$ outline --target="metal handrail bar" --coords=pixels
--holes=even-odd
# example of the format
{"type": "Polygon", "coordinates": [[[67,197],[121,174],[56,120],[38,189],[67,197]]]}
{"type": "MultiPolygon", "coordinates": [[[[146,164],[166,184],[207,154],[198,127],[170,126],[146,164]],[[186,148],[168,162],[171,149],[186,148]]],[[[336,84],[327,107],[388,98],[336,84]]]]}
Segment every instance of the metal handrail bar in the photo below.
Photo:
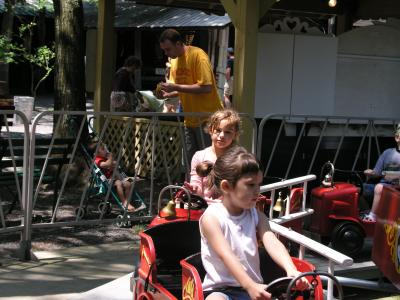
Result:
{"type": "MultiPolygon", "coordinates": [[[[340,135],[340,141],[335,153],[333,161],[335,164],[342,147],[344,138],[348,132],[350,124],[359,124],[365,126],[378,124],[387,125],[392,125],[395,129],[395,124],[400,122],[400,120],[387,118],[368,118],[348,116],[325,116],[303,115],[275,114],[271,114],[264,117],[259,124],[257,150],[256,154],[259,160],[261,159],[262,153],[262,139],[266,126],[266,122],[270,120],[281,120],[280,128],[273,132],[277,134],[273,146],[267,150],[271,151],[266,163],[267,167],[264,176],[266,176],[275,155],[277,145],[279,142],[283,128],[287,124],[289,124],[291,120],[295,124],[303,124],[301,131],[303,133],[303,128],[307,122],[315,121],[322,122],[329,122],[333,124],[340,124],[344,129],[340,135]]],[[[290,158],[290,162],[286,170],[286,177],[288,176],[294,160],[299,143],[301,138],[303,138],[302,134],[299,134],[290,158]]],[[[357,155],[355,157],[352,169],[354,169],[357,162],[360,156],[360,153],[364,140],[362,140],[359,146],[357,155]]],[[[316,157],[312,158],[308,169],[312,169],[316,157]]],[[[374,134],[374,137],[377,144],[377,148],[379,148],[377,136],[376,132],[372,132],[369,134],[374,134]]]]}
{"type": "MultiPolygon", "coordinates": [[[[269,218],[273,220],[273,208],[275,204],[275,191],[278,189],[289,187],[290,191],[293,185],[303,184],[303,190],[302,203],[301,208],[302,206],[302,211],[305,211],[305,206],[307,191],[307,182],[317,179],[315,175],[307,175],[282,181],[265,185],[260,187],[260,193],[264,193],[270,191],[272,192],[270,197],[271,203],[269,210],[269,218]]],[[[285,215],[289,215],[290,205],[290,200],[285,204],[285,215]]]]}
{"type": "MultiPolygon", "coordinates": [[[[19,179],[17,173],[17,167],[16,167],[14,151],[11,139],[9,135],[7,137],[7,138],[11,156],[12,160],[13,169],[14,173],[14,177],[16,184],[18,200],[19,200],[21,207],[23,206],[22,203],[22,197],[20,184],[19,179]]],[[[10,134],[8,122],[6,121],[5,124],[7,133],[10,134]]],[[[3,113],[4,120],[8,120],[7,119],[7,115],[6,114],[4,115],[3,113]]]]}
{"type": "Polygon", "coordinates": [[[339,144],[335,153],[334,159],[333,160],[333,164],[335,164],[338,157],[340,151],[343,144],[343,142],[345,137],[345,133],[347,132],[349,125],[349,119],[347,119],[346,122],[345,126],[343,130],[343,132],[341,136],[339,144]]]}
{"type": "MultiPolygon", "coordinates": [[[[19,115],[22,120],[24,128],[24,138],[23,171],[24,175],[22,181],[22,192],[23,216],[21,223],[23,227],[21,238],[20,247],[20,255],[22,259],[31,259],[31,230],[30,226],[31,222],[32,214],[31,198],[32,194],[30,191],[33,183],[33,178],[30,182],[30,177],[25,175],[32,173],[30,167],[30,147],[29,126],[29,122],[26,116],[22,113],[18,111],[12,112],[19,115]]],[[[6,113],[8,112],[4,111],[6,113]]]]}
{"type": "MultiPolygon", "coordinates": [[[[285,118],[283,118],[281,123],[272,148],[270,156],[271,158],[274,156],[279,139],[281,135],[283,129],[285,125],[285,118]]],[[[262,130],[259,130],[258,144],[257,153],[256,151],[257,157],[260,161],[261,160],[261,156],[262,138],[262,130]]],[[[264,172],[264,178],[266,175],[266,173],[269,168],[272,161],[272,159],[269,159],[264,172]]]]}
{"type": "MultiPolygon", "coordinates": [[[[271,221],[269,223],[272,231],[298,244],[302,247],[309,249],[315,252],[328,259],[329,262],[328,267],[328,273],[334,276],[334,264],[345,267],[353,265],[353,259],[339,252],[328,247],[305,236],[295,231],[271,221]]],[[[333,284],[331,280],[328,280],[327,299],[333,299],[333,284]]]]}
{"type": "MultiPolygon", "coordinates": [[[[72,168],[72,163],[75,157],[76,149],[77,151],[78,146],[85,122],[84,121],[82,117],[82,120],[73,148],[71,155],[66,172],[65,173],[63,181],[59,192],[57,201],[54,210],[52,217],[51,222],[54,223],[58,209],[61,198],[66,185],[69,174],[72,168]]],[[[31,131],[34,133],[36,128],[35,128],[31,131]]]]}
{"type": "Polygon", "coordinates": [[[298,212],[292,213],[285,215],[281,216],[278,218],[271,219],[271,221],[273,221],[278,224],[284,224],[290,221],[292,221],[298,219],[303,218],[314,213],[314,210],[310,208],[307,208],[303,210],[298,212]]]}
{"type": "Polygon", "coordinates": [[[309,168],[307,172],[307,174],[310,174],[313,166],[321,144],[323,135],[326,129],[328,122],[327,118],[324,122],[324,124],[319,136],[317,144],[314,151],[313,156],[310,163],[309,168]]]}
{"type": "MultiPolygon", "coordinates": [[[[39,188],[41,184],[45,174],[45,171],[47,167],[49,158],[54,144],[55,136],[54,134],[50,142],[48,150],[42,169],[37,185],[37,188],[35,189],[35,193],[33,197],[33,205],[32,203],[33,208],[35,207],[37,199],[39,192],[39,188]]],[[[58,131],[61,124],[61,117],[59,117],[56,124],[55,130],[56,132],[58,131]]],[[[32,142],[34,143],[33,148],[32,156],[31,159],[35,160],[35,149],[36,139],[32,142]]],[[[38,123],[33,122],[32,129],[32,130],[36,130],[36,124],[38,123]]],[[[34,133],[30,138],[35,137],[34,133]]]]}
{"type": "Polygon", "coordinates": [[[367,126],[365,130],[361,140],[360,143],[359,148],[358,146],[357,152],[355,158],[353,162],[353,167],[352,165],[351,171],[354,171],[355,169],[356,164],[360,155],[362,148],[364,144],[364,142],[371,126],[371,122],[369,121],[367,126]]]}
{"type": "Polygon", "coordinates": [[[312,175],[307,175],[278,182],[273,183],[261,186],[260,188],[260,192],[262,193],[276,189],[285,188],[283,187],[291,186],[295,185],[314,180],[316,179],[316,175],[310,174],[312,175]]]}
{"type": "Polygon", "coordinates": [[[28,137],[29,128],[28,121],[26,117],[22,112],[13,110],[2,110],[3,119],[5,120],[6,132],[8,133],[7,138],[9,148],[12,162],[12,167],[14,172],[13,176],[17,187],[17,192],[18,200],[21,206],[23,213],[23,217],[21,221],[21,225],[7,227],[2,203],[0,203],[0,214],[1,224],[0,233],[18,232],[22,232],[21,237],[21,241],[20,245],[22,251],[20,251],[21,257],[23,259],[25,258],[26,248],[30,249],[29,242],[29,232],[25,231],[28,229],[23,225],[26,223],[24,218],[27,214],[26,209],[26,198],[28,186],[28,180],[27,176],[22,176],[22,188],[20,185],[20,181],[16,171],[17,169],[15,161],[15,157],[14,150],[9,133],[10,133],[9,126],[7,121],[7,115],[18,115],[21,119],[22,123],[24,127],[23,136],[23,160],[22,171],[24,175],[28,173],[29,144],[29,135],[28,137]]]}
{"type": "Polygon", "coordinates": [[[288,176],[291,169],[292,165],[293,164],[296,153],[300,144],[301,139],[302,139],[305,128],[308,120],[306,118],[302,125],[301,130],[298,136],[295,146],[293,150],[292,155],[290,159],[289,164],[287,168],[287,170],[284,177],[286,180],[288,176]]]}

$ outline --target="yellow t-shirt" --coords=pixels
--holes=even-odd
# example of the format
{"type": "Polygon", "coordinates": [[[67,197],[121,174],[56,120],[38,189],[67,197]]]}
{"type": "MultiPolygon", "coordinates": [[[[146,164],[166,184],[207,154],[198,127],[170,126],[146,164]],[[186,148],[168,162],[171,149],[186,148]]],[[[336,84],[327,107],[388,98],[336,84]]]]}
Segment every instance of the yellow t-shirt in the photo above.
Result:
{"type": "MultiPolygon", "coordinates": [[[[183,107],[183,112],[214,112],[223,108],[222,103],[219,97],[213,72],[208,56],[202,49],[189,45],[183,55],[171,60],[170,79],[173,82],[177,84],[184,84],[189,85],[193,84],[206,85],[211,85],[212,89],[210,93],[195,94],[189,93],[178,93],[183,107]]],[[[205,118],[201,119],[194,117],[185,117],[185,125],[188,127],[197,127],[205,118]]]]}

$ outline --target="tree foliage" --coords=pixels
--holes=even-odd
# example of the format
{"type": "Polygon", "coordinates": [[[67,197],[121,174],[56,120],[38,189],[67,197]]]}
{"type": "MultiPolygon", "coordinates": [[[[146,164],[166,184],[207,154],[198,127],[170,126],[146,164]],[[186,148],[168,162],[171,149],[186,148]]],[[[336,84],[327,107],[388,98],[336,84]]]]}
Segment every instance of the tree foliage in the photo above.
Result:
{"type": "MultiPolygon", "coordinates": [[[[31,92],[34,97],[36,97],[37,91],[40,85],[50,74],[54,67],[54,57],[55,59],[54,43],[51,45],[42,45],[33,49],[30,47],[34,29],[38,24],[34,21],[25,21],[20,17],[21,24],[18,28],[18,32],[14,34],[11,38],[3,34],[0,35],[0,63],[8,64],[15,63],[29,63],[32,70],[32,77],[31,92]],[[35,69],[38,69],[40,73],[40,77],[35,84],[34,79],[35,69]]],[[[38,3],[39,9],[45,9],[46,0],[39,0],[38,3]]],[[[14,9],[14,7],[8,4],[7,9],[14,9]]]]}

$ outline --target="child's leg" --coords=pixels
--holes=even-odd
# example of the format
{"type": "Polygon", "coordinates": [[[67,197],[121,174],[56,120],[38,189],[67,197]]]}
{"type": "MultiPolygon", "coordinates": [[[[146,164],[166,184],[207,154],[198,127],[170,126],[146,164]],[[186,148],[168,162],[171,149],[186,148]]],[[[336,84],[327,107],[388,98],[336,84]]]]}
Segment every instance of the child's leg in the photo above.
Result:
{"type": "Polygon", "coordinates": [[[122,182],[126,199],[131,195],[130,202],[135,209],[136,210],[141,210],[146,208],[146,206],[141,199],[137,199],[130,194],[131,192],[132,187],[132,183],[129,181],[124,181],[122,182]]]}
{"type": "Polygon", "coordinates": [[[125,195],[123,189],[122,182],[119,180],[115,180],[114,183],[115,188],[116,186],[117,193],[122,203],[126,203],[126,200],[125,195]]]}
{"type": "Polygon", "coordinates": [[[132,185],[131,182],[127,181],[122,181],[123,191],[124,191],[125,199],[129,199],[128,198],[130,194],[132,185]]]}
{"type": "Polygon", "coordinates": [[[383,184],[379,183],[375,186],[374,192],[374,196],[372,205],[371,212],[376,213],[378,205],[379,205],[380,200],[383,187],[383,184]]]}
{"type": "Polygon", "coordinates": [[[125,195],[123,183],[121,180],[115,180],[114,184],[116,188],[117,192],[118,195],[121,201],[123,206],[126,207],[127,207],[128,210],[134,210],[134,207],[128,203],[127,198],[125,195]],[[128,206],[126,205],[128,204],[128,206]]]}

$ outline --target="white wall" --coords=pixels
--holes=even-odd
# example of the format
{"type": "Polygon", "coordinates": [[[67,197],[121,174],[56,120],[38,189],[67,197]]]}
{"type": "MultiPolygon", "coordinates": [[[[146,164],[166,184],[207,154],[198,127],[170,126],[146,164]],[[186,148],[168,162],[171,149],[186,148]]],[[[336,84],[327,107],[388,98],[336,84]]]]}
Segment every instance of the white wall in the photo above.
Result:
{"type": "Polygon", "coordinates": [[[255,102],[255,117],[263,117],[268,114],[273,113],[320,115],[332,115],[334,108],[334,101],[336,65],[337,41],[336,37],[288,33],[268,33],[260,32],[258,36],[257,67],[255,102]]]}
{"type": "Polygon", "coordinates": [[[399,24],[389,22],[387,25],[379,25],[364,27],[347,32],[339,36],[338,58],[337,67],[335,109],[334,111],[336,115],[355,115],[363,117],[398,118],[400,110],[400,29],[399,24]]]}

